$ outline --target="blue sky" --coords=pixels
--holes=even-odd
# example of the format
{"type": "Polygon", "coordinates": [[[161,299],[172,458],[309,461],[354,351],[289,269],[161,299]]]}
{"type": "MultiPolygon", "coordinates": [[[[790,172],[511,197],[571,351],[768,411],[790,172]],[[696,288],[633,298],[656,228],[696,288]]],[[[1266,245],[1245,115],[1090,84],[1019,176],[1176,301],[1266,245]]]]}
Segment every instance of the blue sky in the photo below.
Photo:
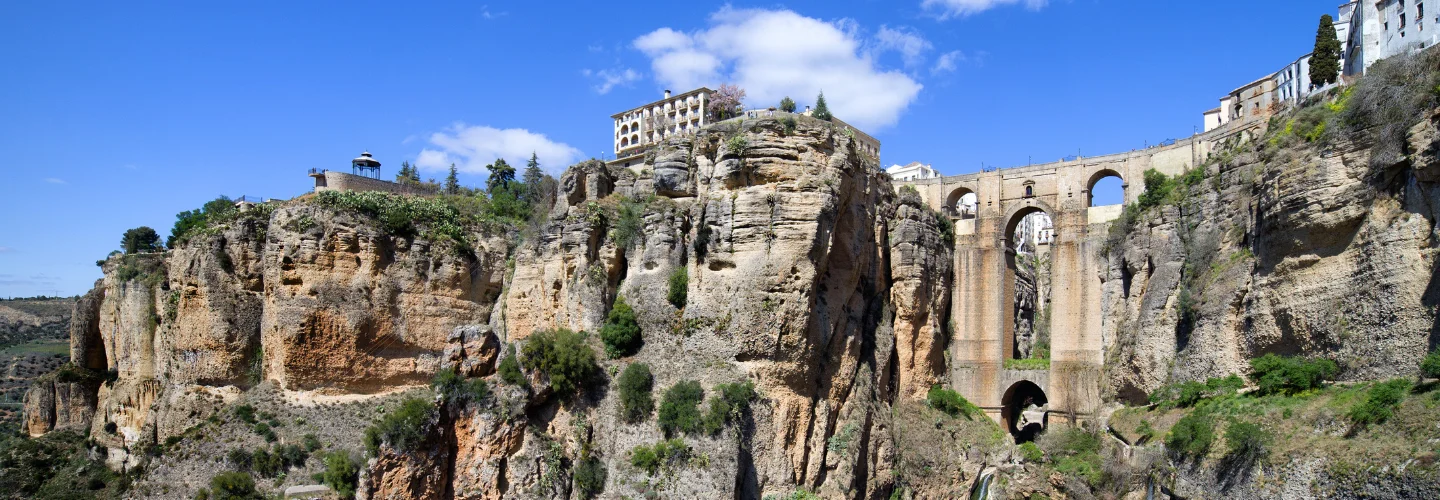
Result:
{"type": "Polygon", "coordinates": [[[845,2],[831,1],[773,3],[637,2],[246,2],[3,2],[0,11],[0,152],[5,153],[5,180],[0,187],[0,297],[83,293],[100,274],[94,262],[116,247],[124,229],[146,224],[166,234],[177,214],[222,194],[289,198],[310,189],[309,168],[343,169],[364,148],[375,154],[392,176],[403,159],[421,163],[426,177],[443,178],[442,166],[459,163],[465,184],[483,184],[483,165],[500,155],[517,164],[535,150],[552,173],[574,161],[611,154],[609,115],[654,100],[664,89],[696,84],[740,83],[758,108],[788,94],[805,106],[822,87],[835,114],[882,140],[882,163],[927,162],[948,175],[1049,160],[1079,152],[1086,156],[1127,150],[1192,133],[1220,96],[1310,51],[1319,15],[1334,12],[1338,1],[901,0],[845,2]]]}

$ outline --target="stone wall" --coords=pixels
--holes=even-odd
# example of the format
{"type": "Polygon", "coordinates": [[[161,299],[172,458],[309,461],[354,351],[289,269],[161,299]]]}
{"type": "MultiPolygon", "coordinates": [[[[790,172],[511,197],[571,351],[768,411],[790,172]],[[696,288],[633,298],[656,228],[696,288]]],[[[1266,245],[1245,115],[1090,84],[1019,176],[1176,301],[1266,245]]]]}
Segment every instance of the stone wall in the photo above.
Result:
{"type": "Polygon", "coordinates": [[[403,184],[335,171],[323,171],[311,175],[316,181],[314,191],[380,191],[398,194],[419,195],[432,195],[437,193],[435,187],[423,185],[419,186],[403,184]]]}

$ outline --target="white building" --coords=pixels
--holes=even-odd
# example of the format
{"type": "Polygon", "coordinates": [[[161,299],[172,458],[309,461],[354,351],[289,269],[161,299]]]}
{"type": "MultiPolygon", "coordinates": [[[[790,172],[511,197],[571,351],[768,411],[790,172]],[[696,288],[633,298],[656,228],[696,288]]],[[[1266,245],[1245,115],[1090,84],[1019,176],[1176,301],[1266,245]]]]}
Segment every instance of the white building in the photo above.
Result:
{"type": "Polygon", "coordinates": [[[903,166],[897,164],[887,168],[886,172],[893,180],[900,181],[909,181],[936,178],[940,177],[940,173],[930,165],[917,162],[913,162],[903,166]]]}
{"type": "Polygon", "coordinates": [[[1429,10],[1424,0],[1365,0],[1350,2],[1341,7],[1341,16],[1348,28],[1341,39],[1344,50],[1343,73],[1347,76],[1362,75],[1377,61],[1393,56],[1425,49],[1440,41],[1440,30],[1436,29],[1440,21],[1440,1],[1430,0],[1429,10]]]}
{"type": "Polygon", "coordinates": [[[674,96],[666,89],[662,99],[612,116],[614,131],[614,150],[617,162],[640,159],[652,145],[672,136],[692,134],[710,122],[706,109],[713,90],[703,87],[674,96]]]}

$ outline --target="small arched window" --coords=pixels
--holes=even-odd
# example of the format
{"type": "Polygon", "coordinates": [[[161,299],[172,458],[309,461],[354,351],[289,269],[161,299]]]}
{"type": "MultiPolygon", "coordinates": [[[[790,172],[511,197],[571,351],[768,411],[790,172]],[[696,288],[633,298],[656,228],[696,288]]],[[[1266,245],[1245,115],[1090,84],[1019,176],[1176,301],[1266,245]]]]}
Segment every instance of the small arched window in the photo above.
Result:
{"type": "Polygon", "coordinates": [[[1033,197],[1033,186],[1031,185],[1026,185],[1025,188],[1025,197],[1033,197]]]}

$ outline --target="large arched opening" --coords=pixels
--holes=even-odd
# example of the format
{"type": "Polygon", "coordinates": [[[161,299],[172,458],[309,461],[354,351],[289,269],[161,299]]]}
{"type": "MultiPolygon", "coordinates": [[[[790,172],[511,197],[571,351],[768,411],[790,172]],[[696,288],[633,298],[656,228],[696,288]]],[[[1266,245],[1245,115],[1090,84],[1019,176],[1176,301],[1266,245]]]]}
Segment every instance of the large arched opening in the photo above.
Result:
{"type": "Polygon", "coordinates": [[[1053,220],[1047,211],[1036,205],[1026,205],[1011,215],[1006,226],[1006,257],[1005,296],[1012,301],[1005,309],[1005,338],[1007,368],[1028,369],[1047,369],[1050,356],[1051,280],[1051,246],[1054,241],[1055,230],[1053,220]]]}
{"type": "Polygon", "coordinates": [[[1115,170],[1105,169],[1093,174],[1087,184],[1086,192],[1088,193],[1087,206],[1092,207],[1116,205],[1124,204],[1125,198],[1125,191],[1127,186],[1122,177],[1115,170]]]}
{"type": "Polygon", "coordinates": [[[1027,380],[1022,380],[1013,384],[1007,389],[1002,398],[1002,420],[1007,430],[1014,438],[1016,443],[1032,442],[1046,427],[1048,400],[1043,390],[1036,384],[1027,380]]]}
{"type": "Polygon", "coordinates": [[[961,187],[953,190],[947,198],[945,209],[948,214],[959,219],[972,219],[976,218],[978,211],[978,196],[971,190],[967,188],[961,187]]]}

